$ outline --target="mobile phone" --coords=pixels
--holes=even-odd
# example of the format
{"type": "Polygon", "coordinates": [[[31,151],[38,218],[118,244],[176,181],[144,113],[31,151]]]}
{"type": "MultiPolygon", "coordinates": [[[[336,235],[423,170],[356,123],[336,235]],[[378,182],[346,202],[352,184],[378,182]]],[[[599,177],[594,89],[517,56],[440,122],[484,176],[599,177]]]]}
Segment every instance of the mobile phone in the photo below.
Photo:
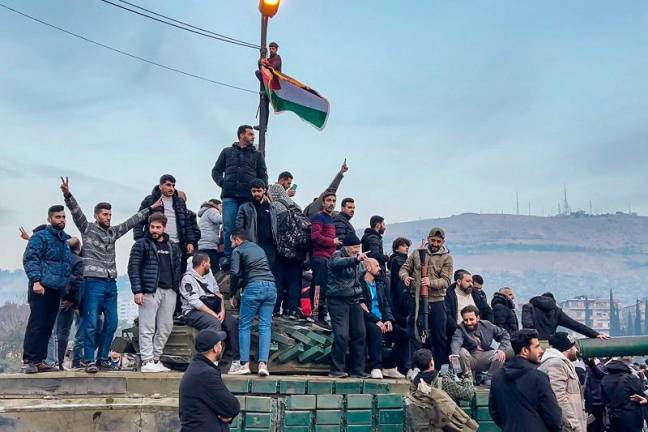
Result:
{"type": "Polygon", "coordinates": [[[298,185],[296,184],[292,184],[290,189],[294,192],[295,191],[297,190],[298,185]]]}

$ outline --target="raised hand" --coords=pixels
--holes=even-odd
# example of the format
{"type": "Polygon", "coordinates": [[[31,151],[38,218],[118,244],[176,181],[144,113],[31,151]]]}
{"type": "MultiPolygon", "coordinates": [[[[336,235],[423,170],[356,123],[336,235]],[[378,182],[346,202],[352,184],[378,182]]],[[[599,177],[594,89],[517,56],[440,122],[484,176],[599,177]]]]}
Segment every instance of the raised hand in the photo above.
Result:
{"type": "Polygon", "coordinates": [[[30,239],[30,236],[22,226],[19,228],[20,236],[21,238],[27,241],[30,239]]]}
{"type": "Polygon", "coordinates": [[[347,166],[346,158],[345,158],[343,163],[341,167],[341,171],[342,173],[346,173],[349,169],[348,164],[347,166]]]}
{"type": "Polygon", "coordinates": [[[160,197],[157,201],[150,206],[151,209],[156,209],[162,207],[163,205],[162,197],[160,197]]]}
{"type": "Polygon", "coordinates": [[[69,180],[67,176],[65,178],[61,177],[60,176],[61,182],[62,182],[60,187],[61,191],[65,194],[67,194],[70,192],[69,185],[69,180]]]}

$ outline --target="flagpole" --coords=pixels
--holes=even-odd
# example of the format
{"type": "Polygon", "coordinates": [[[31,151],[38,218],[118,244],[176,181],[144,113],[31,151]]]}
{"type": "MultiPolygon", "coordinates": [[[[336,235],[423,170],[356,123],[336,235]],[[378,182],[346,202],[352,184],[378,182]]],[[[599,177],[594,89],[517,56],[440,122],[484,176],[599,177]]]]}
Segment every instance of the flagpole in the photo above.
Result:
{"type": "MultiPolygon", "coordinates": [[[[259,112],[260,119],[259,126],[259,150],[265,158],[265,138],[267,127],[269,113],[268,111],[269,105],[266,101],[267,95],[264,88],[263,81],[261,84],[259,112]]],[[[267,37],[268,17],[262,14],[261,19],[261,34],[260,55],[262,60],[266,58],[267,54],[267,37]]]]}

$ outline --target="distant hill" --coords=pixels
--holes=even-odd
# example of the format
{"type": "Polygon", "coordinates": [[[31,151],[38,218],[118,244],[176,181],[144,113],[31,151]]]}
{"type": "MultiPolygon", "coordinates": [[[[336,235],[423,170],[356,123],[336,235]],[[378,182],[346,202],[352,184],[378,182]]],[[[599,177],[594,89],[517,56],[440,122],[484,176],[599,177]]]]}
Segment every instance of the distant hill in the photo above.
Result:
{"type": "Polygon", "coordinates": [[[447,218],[422,220],[388,225],[384,241],[387,250],[394,238],[401,236],[409,238],[417,245],[426,237],[430,227],[439,226],[446,230],[447,244],[455,260],[455,268],[463,268],[483,275],[489,295],[502,286],[512,286],[521,301],[546,291],[553,291],[560,300],[575,295],[606,297],[610,288],[614,289],[615,295],[625,303],[631,303],[637,297],[648,297],[648,217],[619,214],[600,216],[576,215],[568,216],[546,217],[488,214],[463,214],[447,218]]]}
{"type": "MultiPolygon", "coordinates": [[[[487,214],[463,214],[456,216],[390,224],[385,235],[385,250],[390,252],[393,239],[399,236],[407,237],[417,245],[425,238],[431,226],[441,226],[446,230],[447,244],[455,260],[455,269],[462,268],[484,275],[486,283],[485,288],[489,296],[501,286],[510,286],[514,288],[520,301],[525,301],[534,295],[547,291],[553,291],[559,300],[578,295],[587,295],[591,297],[606,297],[612,287],[617,297],[625,304],[633,303],[634,299],[648,297],[648,217],[627,215],[588,216],[584,215],[545,217],[487,214]]],[[[0,305],[8,300],[21,301],[26,300],[26,279],[22,270],[14,271],[0,270],[0,305]]],[[[120,295],[130,295],[127,276],[120,276],[118,280],[120,295]]]]}

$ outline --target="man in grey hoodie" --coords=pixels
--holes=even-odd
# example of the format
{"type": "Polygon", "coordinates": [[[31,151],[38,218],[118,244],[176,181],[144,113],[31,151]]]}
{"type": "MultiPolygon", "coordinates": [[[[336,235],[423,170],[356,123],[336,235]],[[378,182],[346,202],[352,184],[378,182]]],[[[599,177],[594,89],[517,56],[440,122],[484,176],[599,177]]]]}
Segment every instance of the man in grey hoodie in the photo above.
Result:
{"type": "Polygon", "coordinates": [[[239,358],[238,321],[232,314],[226,313],[224,302],[217,283],[213,275],[210,271],[211,264],[209,255],[200,251],[192,257],[192,268],[187,270],[180,283],[179,291],[181,296],[182,312],[186,324],[198,330],[210,328],[216,331],[224,330],[227,334],[227,342],[232,351],[233,362],[228,372],[231,374],[241,369],[239,358]]]}
{"type": "Polygon", "coordinates": [[[221,239],[221,232],[223,220],[222,213],[222,202],[217,199],[211,199],[202,204],[198,212],[199,221],[198,225],[201,232],[201,237],[198,243],[198,249],[208,254],[210,258],[211,265],[211,269],[214,274],[219,271],[219,259],[221,255],[218,250],[221,239]]]}

